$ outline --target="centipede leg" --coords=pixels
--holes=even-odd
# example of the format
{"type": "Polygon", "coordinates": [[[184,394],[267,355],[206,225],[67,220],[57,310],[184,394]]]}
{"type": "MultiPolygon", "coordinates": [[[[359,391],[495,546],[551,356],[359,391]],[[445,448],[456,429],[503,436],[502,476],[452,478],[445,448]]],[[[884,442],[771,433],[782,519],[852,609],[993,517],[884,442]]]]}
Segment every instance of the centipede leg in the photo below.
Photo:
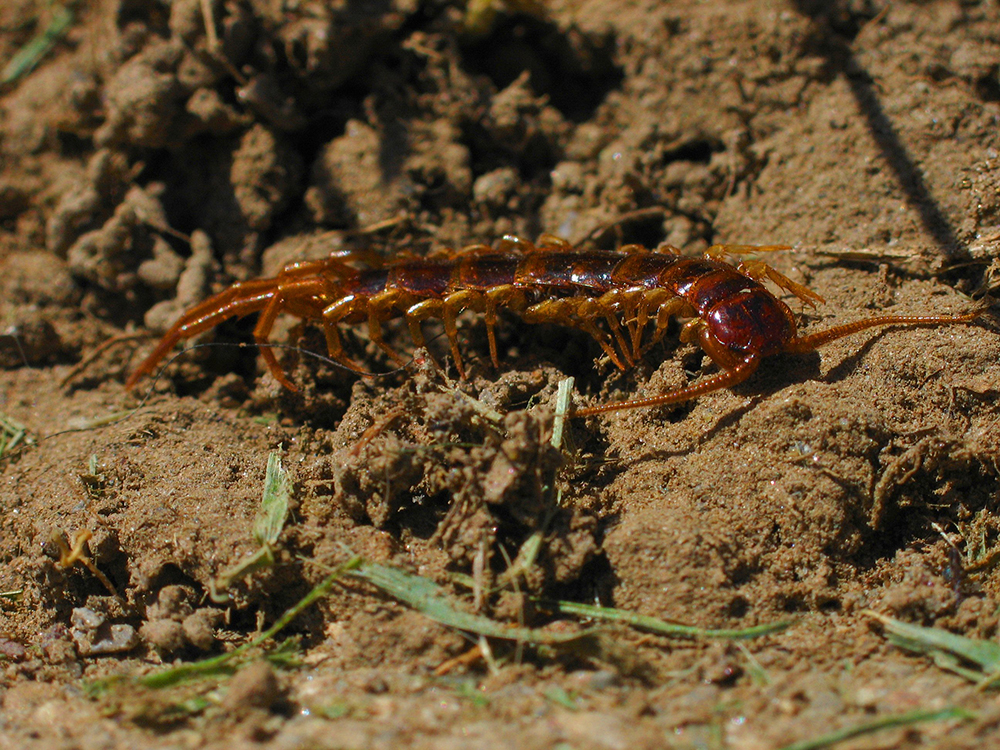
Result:
{"type": "Polygon", "coordinates": [[[401,301],[401,294],[393,290],[388,290],[372,297],[368,303],[368,338],[381,349],[395,362],[399,365],[405,364],[405,359],[384,341],[382,334],[382,323],[390,317],[391,309],[401,301]]]}
{"type": "Polygon", "coordinates": [[[634,365],[640,358],[642,349],[641,341],[649,320],[649,305],[645,289],[630,289],[617,292],[609,299],[609,294],[604,294],[600,300],[610,299],[612,307],[616,310],[619,319],[623,321],[628,337],[626,344],[627,359],[634,365]]]}
{"type": "Polygon", "coordinates": [[[302,317],[307,318],[319,317],[322,313],[319,300],[328,292],[328,283],[322,278],[312,277],[290,280],[277,278],[282,281],[261,314],[254,330],[254,339],[260,349],[261,355],[268,369],[279,383],[290,390],[297,390],[285,374],[269,342],[269,336],[278,315],[287,311],[294,311],[302,317]]]}
{"type": "Polygon", "coordinates": [[[573,250],[573,246],[567,239],[548,233],[544,233],[538,237],[536,242],[537,250],[544,252],[569,252],[573,250]]]}
{"type": "Polygon", "coordinates": [[[476,257],[477,256],[489,254],[493,254],[497,252],[492,246],[482,243],[477,243],[475,244],[465,246],[456,252],[451,253],[451,257],[468,256],[476,257]]]}
{"type": "Polygon", "coordinates": [[[578,328],[591,335],[617,367],[624,371],[627,367],[609,341],[609,337],[596,324],[596,316],[604,317],[605,311],[594,300],[587,298],[562,298],[538,303],[527,308],[521,316],[526,323],[560,323],[578,328]]]}
{"type": "Polygon", "coordinates": [[[527,239],[513,235],[505,235],[495,246],[497,253],[506,254],[526,255],[535,252],[536,248],[534,244],[527,239]]]}
{"type": "Polygon", "coordinates": [[[804,303],[814,307],[819,303],[824,303],[825,299],[821,296],[807,287],[792,280],[767,264],[759,260],[747,260],[738,263],[737,270],[749,278],[759,282],[769,280],[781,289],[794,295],[804,303]]]}
{"type": "Polygon", "coordinates": [[[458,345],[458,336],[456,319],[457,314],[454,308],[448,304],[444,304],[442,312],[442,321],[446,335],[449,339],[450,347],[454,362],[460,379],[465,381],[466,377],[463,363],[458,345]]]}
{"type": "Polygon", "coordinates": [[[605,313],[604,319],[607,323],[612,335],[622,354],[622,358],[626,365],[626,369],[634,365],[635,361],[632,359],[631,352],[627,343],[624,338],[618,321],[618,317],[613,312],[605,313]]]}
{"type": "Polygon", "coordinates": [[[495,304],[487,296],[484,316],[491,359],[493,365],[495,369],[499,369],[499,362],[497,348],[495,329],[497,321],[497,310],[495,304]]]}
{"type": "Polygon", "coordinates": [[[497,309],[503,307],[519,314],[523,314],[528,307],[527,299],[524,291],[512,285],[502,285],[488,289],[485,293],[485,319],[492,361],[495,367],[499,369],[499,360],[497,354],[495,331],[495,327],[497,320],[497,309]]]}
{"type": "Polygon", "coordinates": [[[641,359],[647,349],[659,339],[666,330],[666,324],[669,320],[669,310],[659,335],[654,329],[654,340],[647,346],[642,345],[642,337],[654,311],[659,315],[660,308],[665,302],[676,298],[664,289],[638,289],[633,296],[629,291],[629,302],[632,311],[623,313],[629,316],[629,322],[632,335],[632,356],[634,361],[641,359]]]}
{"type": "Polygon", "coordinates": [[[642,348],[641,355],[644,355],[663,338],[668,331],[670,322],[673,318],[683,313],[688,312],[686,301],[679,297],[670,296],[658,305],[654,333],[650,341],[642,348]]]}
{"type": "Polygon", "coordinates": [[[661,254],[665,254],[669,255],[678,256],[682,256],[682,251],[675,246],[667,244],[661,244],[655,248],[654,252],[661,254]]]}
{"type": "Polygon", "coordinates": [[[584,318],[579,321],[578,326],[593,337],[612,361],[620,370],[624,371],[628,369],[628,365],[621,359],[609,341],[608,336],[598,328],[594,319],[588,318],[584,318]]]}
{"type": "Polygon", "coordinates": [[[267,368],[280,384],[291,391],[296,391],[297,389],[286,376],[269,344],[268,337],[276,319],[282,308],[283,296],[280,290],[272,296],[271,300],[260,316],[254,330],[253,336],[267,368]]]}
{"type": "Polygon", "coordinates": [[[634,366],[636,349],[635,343],[638,333],[632,311],[636,305],[636,300],[642,291],[634,289],[612,289],[597,298],[595,311],[597,315],[604,318],[612,335],[620,350],[624,361],[630,366],[634,366]],[[630,341],[626,341],[621,329],[620,320],[623,320],[629,335],[630,341]]]}
{"type": "Polygon", "coordinates": [[[576,410],[572,413],[574,417],[589,416],[618,410],[659,406],[690,400],[714,391],[732,387],[744,381],[755,371],[759,361],[759,355],[750,355],[734,366],[706,379],[664,395],[641,399],[634,399],[576,410]]]}
{"type": "Polygon", "coordinates": [[[776,252],[789,250],[793,247],[784,245],[752,245],[730,244],[714,244],[705,250],[703,254],[705,257],[717,260],[723,260],[729,255],[740,255],[769,252],[776,252]]]}
{"type": "Polygon", "coordinates": [[[686,322],[681,328],[678,338],[681,342],[686,344],[697,343],[701,333],[705,328],[706,325],[704,320],[699,318],[695,318],[686,322]]]}
{"type": "MultiPolygon", "coordinates": [[[[805,303],[815,307],[817,303],[825,302],[824,298],[807,287],[792,280],[762,261],[750,259],[741,261],[737,267],[740,273],[758,282],[769,280],[783,290],[793,294],[805,303]]],[[[756,246],[752,245],[718,244],[710,246],[703,253],[705,257],[715,260],[723,260],[728,256],[781,251],[790,250],[791,246],[779,245],[756,246]]]]}
{"type": "Polygon", "coordinates": [[[325,308],[322,313],[322,325],[330,358],[348,369],[361,374],[368,374],[365,370],[345,355],[340,337],[338,326],[341,321],[356,313],[363,312],[367,306],[367,298],[352,295],[343,298],[325,308]]]}
{"type": "Polygon", "coordinates": [[[471,309],[485,314],[487,333],[490,344],[490,350],[494,365],[498,367],[494,327],[496,320],[496,311],[495,306],[489,297],[481,291],[467,290],[453,293],[447,296],[444,301],[446,311],[450,310],[456,316],[466,309],[471,309]]]}
{"type": "Polygon", "coordinates": [[[640,358],[642,349],[641,343],[641,339],[649,320],[649,306],[645,297],[641,297],[636,303],[630,319],[630,326],[632,353],[632,357],[636,362],[640,358]]]}
{"type": "Polygon", "coordinates": [[[443,311],[443,302],[439,299],[427,299],[412,305],[406,310],[405,315],[412,339],[417,347],[422,347],[426,346],[425,338],[422,331],[421,322],[432,317],[442,317],[443,311]]]}
{"type": "Polygon", "coordinates": [[[421,326],[422,319],[413,314],[412,307],[407,310],[406,317],[406,321],[415,347],[422,348],[426,346],[426,341],[421,326]]]}

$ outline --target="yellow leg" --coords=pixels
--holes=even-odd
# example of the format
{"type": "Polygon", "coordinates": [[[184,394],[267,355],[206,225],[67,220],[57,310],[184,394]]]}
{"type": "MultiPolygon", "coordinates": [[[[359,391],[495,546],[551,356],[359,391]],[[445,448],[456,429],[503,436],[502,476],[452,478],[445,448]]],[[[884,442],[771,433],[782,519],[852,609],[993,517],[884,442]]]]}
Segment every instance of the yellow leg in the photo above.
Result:
{"type": "Polygon", "coordinates": [[[327,344],[328,352],[331,359],[349,369],[360,374],[368,374],[363,368],[348,358],[344,352],[340,338],[338,326],[341,321],[355,313],[363,311],[367,304],[367,299],[353,296],[349,296],[341,299],[325,308],[322,314],[322,325],[327,344]]]}
{"type": "Polygon", "coordinates": [[[393,307],[401,302],[402,294],[395,290],[387,290],[372,297],[368,302],[368,335],[370,340],[389,355],[391,359],[399,365],[405,364],[405,359],[385,342],[382,335],[382,323],[389,318],[393,307]]]}

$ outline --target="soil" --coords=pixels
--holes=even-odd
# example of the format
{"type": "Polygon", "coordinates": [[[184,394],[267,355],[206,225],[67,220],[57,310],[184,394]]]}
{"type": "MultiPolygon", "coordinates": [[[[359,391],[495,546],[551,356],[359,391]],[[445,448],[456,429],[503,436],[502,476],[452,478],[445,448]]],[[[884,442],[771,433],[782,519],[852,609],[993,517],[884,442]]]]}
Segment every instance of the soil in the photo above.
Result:
{"type": "Polygon", "coordinates": [[[765,259],[827,300],[814,309],[789,300],[805,332],[874,315],[964,312],[1000,283],[1000,8],[992,2],[677,2],[632,0],[300,2],[161,0],[55,4],[16,0],[0,6],[0,60],[7,61],[64,12],[73,20],[34,69],[9,78],[0,91],[0,414],[25,426],[29,440],[0,457],[0,748],[37,747],[495,748],[776,747],[913,709],[968,708],[975,718],[925,723],[850,740],[843,747],[984,747],[1000,740],[996,695],[888,642],[870,611],[995,642],[1000,616],[1000,574],[983,562],[1000,541],[1000,328],[989,313],[972,325],[886,330],[843,338],[810,355],[769,357],[749,382],[684,404],[574,420],[562,452],[549,446],[556,384],[572,375],[579,405],[660,393],[715,371],[699,349],[670,337],[622,374],[585,333],[500,320],[500,371],[492,369],[481,314],[459,319],[468,379],[459,381],[443,335],[416,351],[402,325],[386,326],[386,341],[408,361],[401,369],[357,327],[344,333],[351,355],[377,375],[363,377],[298,351],[324,352],[321,331],[283,319],[271,339],[296,391],[281,388],[251,345],[253,318],[223,324],[130,393],[122,383],[178,314],[228,286],[338,251],[398,256],[549,232],[595,248],[668,243],[694,255],[714,243],[791,245],[765,259]],[[492,642],[486,659],[475,641],[357,581],[340,584],[287,628],[295,658],[245,661],[239,672],[156,691],[126,680],[95,692],[103,677],[140,675],[228,651],[254,638],[351,554],[428,577],[469,608],[501,622],[571,632],[592,624],[547,610],[537,599],[593,603],[705,628],[742,628],[789,620],[789,629],[752,640],[678,640],[604,624],[619,651],[555,652],[492,642]],[[293,481],[292,515],[275,545],[276,565],[234,582],[222,604],[208,596],[217,578],[255,550],[253,531],[269,452],[279,451],[293,481]],[[533,533],[544,540],[535,563],[521,576],[502,575],[533,533]]]}

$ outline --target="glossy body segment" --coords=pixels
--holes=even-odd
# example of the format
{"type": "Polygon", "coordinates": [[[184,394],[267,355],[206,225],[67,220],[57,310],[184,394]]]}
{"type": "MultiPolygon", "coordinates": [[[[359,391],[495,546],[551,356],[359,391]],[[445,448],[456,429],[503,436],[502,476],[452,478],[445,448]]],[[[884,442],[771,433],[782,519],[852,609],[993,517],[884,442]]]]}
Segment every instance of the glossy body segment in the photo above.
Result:
{"type": "Polygon", "coordinates": [[[688,318],[680,333],[683,341],[696,341],[721,369],[718,374],[667,395],[577,410],[577,415],[679,402],[744,381],[756,368],[760,359],[780,352],[807,352],[835,339],[872,327],[895,325],[939,325],[971,322],[981,311],[951,316],[880,316],[800,337],[790,308],[763,285],[766,280],[812,305],[823,298],[762,262],[753,259],[734,265],[724,259],[727,255],[787,249],[777,246],[718,245],[696,258],[683,258],[672,247],[653,252],[632,244],[615,251],[578,251],[559,238],[543,236],[537,245],[509,236],[493,247],[479,245],[426,258],[410,258],[383,263],[368,253],[343,253],[324,260],[290,264],[274,278],[239,283],[192,308],[176,322],[125,383],[130,390],[178,344],[231,318],[261,313],[253,334],[269,370],[284,386],[293,389],[267,342],[278,315],[286,313],[319,323],[325,334],[330,358],[353,370],[363,372],[344,352],[339,337],[340,325],[366,322],[370,339],[398,362],[403,360],[382,338],[381,326],[389,319],[403,317],[417,346],[425,344],[420,323],[429,318],[441,318],[460,377],[464,377],[456,319],[467,308],[484,315],[493,364],[500,366],[494,332],[499,308],[512,310],[529,323],[544,322],[568,325],[588,332],[622,370],[635,363],[651,345],[664,336],[673,317],[688,318]]]}

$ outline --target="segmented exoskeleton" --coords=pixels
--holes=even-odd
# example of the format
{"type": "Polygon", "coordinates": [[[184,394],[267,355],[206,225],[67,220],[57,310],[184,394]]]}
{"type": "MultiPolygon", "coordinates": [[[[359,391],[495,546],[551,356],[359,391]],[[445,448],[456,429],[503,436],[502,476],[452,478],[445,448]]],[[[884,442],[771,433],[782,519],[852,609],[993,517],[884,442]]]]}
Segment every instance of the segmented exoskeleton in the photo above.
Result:
{"type": "Polygon", "coordinates": [[[683,341],[696,341],[721,369],[720,373],[667,394],[577,410],[576,415],[678,402],[740,383],[752,374],[762,357],[782,352],[807,352],[831,341],[868,328],[893,325],[940,325],[973,321],[981,310],[959,315],[909,316],[876,316],[800,337],[792,311],[763,285],[767,280],[810,305],[823,301],[820,296],[757,259],[731,264],[725,256],[786,249],[782,246],[714,245],[700,257],[682,257],[673,247],[650,251],[640,245],[627,245],[615,251],[581,251],[559,238],[543,235],[536,244],[509,235],[494,246],[476,245],[426,258],[404,258],[383,263],[372,253],[342,253],[325,259],[291,264],[274,277],[238,283],[188,311],[169,329],[156,348],[131,375],[125,387],[131,389],[160,362],[175,345],[232,317],[261,313],[253,335],[269,370],[282,385],[295,390],[266,342],[277,317],[286,312],[321,325],[331,359],[357,372],[363,370],[344,353],[338,327],[366,321],[370,339],[399,363],[404,359],[382,339],[382,325],[391,318],[403,317],[417,346],[425,345],[421,324],[429,318],[441,318],[459,376],[466,376],[458,346],[457,317],[467,308],[484,314],[491,359],[499,367],[495,330],[499,309],[512,310],[528,323],[557,323],[589,332],[619,369],[627,369],[667,332],[672,317],[688,318],[679,335],[683,341]]]}

